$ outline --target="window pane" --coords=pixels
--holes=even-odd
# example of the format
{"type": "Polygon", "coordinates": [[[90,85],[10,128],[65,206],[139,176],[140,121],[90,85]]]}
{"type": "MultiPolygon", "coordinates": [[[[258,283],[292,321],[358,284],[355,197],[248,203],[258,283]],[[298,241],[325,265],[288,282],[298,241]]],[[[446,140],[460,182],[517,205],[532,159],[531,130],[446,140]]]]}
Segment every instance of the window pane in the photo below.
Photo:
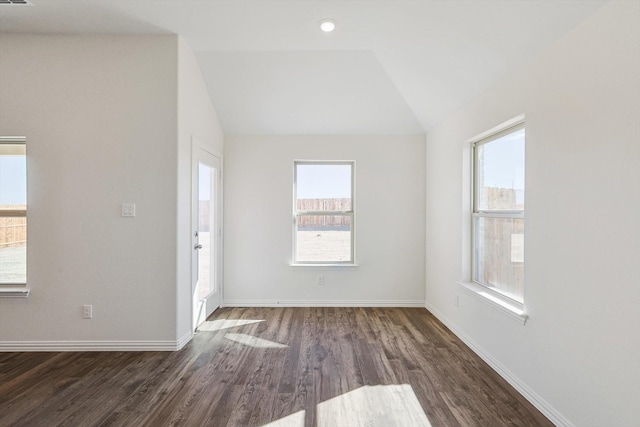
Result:
{"type": "Polygon", "coordinates": [[[215,235],[211,233],[214,206],[213,205],[215,182],[216,175],[215,170],[206,164],[199,163],[198,180],[199,199],[198,212],[198,242],[202,247],[198,251],[198,295],[200,299],[206,298],[210,293],[215,291],[215,284],[212,278],[216,276],[211,270],[214,264],[211,262],[212,258],[212,247],[215,251],[214,239],[215,235]]]}
{"type": "Polygon", "coordinates": [[[523,301],[524,266],[524,220],[520,218],[497,218],[475,217],[475,228],[476,240],[474,281],[487,285],[495,290],[521,302],[523,301]]]}
{"type": "Polygon", "coordinates": [[[26,218],[22,217],[0,217],[0,284],[13,283],[26,283],[26,218]]]}
{"type": "Polygon", "coordinates": [[[296,164],[296,206],[297,210],[311,211],[348,211],[352,210],[352,184],[352,170],[351,165],[346,164],[296,164]]]}
{"type": "Polygon", "coordinates": [[[351,249],[352,219],[350,215],[299,215],[297,218],[297,228],[296,239],[297,257],[296,261],[301,262],[351,262],[351,249]]]}
{"type": "Polygon", "coordinates": [[[23,144],[0,144],[0,210],[26,210],[26,204],[27,188],[26,185],[26,146],[23,144]]]}
{"type": "Polygon", "coordinates": [[[524,210],[524,199],[525,195],[524,186],[525,175],[524,171],[525,161],[525,129],[520,129],[487,143],[476,146],[477,165],[477,210],[524,210]]]}
{"type": "Polygon", "coordinates": [[[0,143],[0,284],[26,284],[26,251],[27,229],[27,218],[25,217],[27,192],[26,183],[26,144],[0,143]],[[7,211],[12,211],[10,216],[2,216],[3,210],[7,215],[7,211]]]}

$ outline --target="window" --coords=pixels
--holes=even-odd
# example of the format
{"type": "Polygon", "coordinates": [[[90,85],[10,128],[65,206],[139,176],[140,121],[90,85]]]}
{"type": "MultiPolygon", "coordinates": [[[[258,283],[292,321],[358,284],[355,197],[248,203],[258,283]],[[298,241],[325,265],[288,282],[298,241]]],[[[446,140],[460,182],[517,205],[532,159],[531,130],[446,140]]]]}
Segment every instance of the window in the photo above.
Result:
{"type": "Polygon", "coordinates": [[[348,161],[337,162],[298,161],[294,163],[293,264],[354,264],[354,162],[348,161]]]}
{"type": "Polygon", "coordinates": [[[473,143],[473,161],[474,167],[473,184],[472,243],[473,247],[472,260],[472,280],[488,289],[491,295],[506,299],[520,306],[524,303],[524,248],[525,158],[525,133],[524,122],[520,123],[473,143]]]}
{"type": "Polygon", "coordinates": [[[27,207],[26,174],[26,148],[25,139],[20,137],[0,137],[0,285],[26,285],[26,279],[27,207]]]}

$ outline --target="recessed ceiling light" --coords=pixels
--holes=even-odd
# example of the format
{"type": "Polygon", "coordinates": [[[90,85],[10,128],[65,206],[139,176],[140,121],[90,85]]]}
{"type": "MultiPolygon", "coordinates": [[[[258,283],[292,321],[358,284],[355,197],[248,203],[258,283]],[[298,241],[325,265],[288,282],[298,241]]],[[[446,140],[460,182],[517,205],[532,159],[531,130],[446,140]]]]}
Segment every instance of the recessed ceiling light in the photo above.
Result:
{"type": "Polygon", "coordinates": [[[336,22],[330,19],[325,19],[320,22],[320,27],[322,31],[327,32],[331,32],[335,30],[336,26],[336,22]]]}

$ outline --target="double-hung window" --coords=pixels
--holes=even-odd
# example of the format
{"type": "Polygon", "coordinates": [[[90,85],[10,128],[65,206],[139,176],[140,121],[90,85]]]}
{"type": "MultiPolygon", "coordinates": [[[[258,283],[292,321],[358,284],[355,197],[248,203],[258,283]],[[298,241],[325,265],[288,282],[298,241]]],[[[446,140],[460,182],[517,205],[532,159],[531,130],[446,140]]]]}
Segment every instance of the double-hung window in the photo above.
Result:
{"type": "Polygon", "coordinates": [[[505,298],[518,306],[522,306],[524,302],[524,264],[525,150],[525,133],[524,122],[517,124],[478,141],[473,144],[473,162],[474,166],[473,183],[472,281],[485,287],[493,297],[505,298]]]}
{"type": "Polygon", "coordinates": [[[294,161],[293,235],[293,264],[354,264],[355,253],[354,244],[354,180],[355,164],[351,161],[294,161]]]}
{"type": "Polygon", "coordinates": [[[25,139],[21,137],[0,137],[0,285],[26,285],[26,260],[27,226],[26,148],[25,139]]]}

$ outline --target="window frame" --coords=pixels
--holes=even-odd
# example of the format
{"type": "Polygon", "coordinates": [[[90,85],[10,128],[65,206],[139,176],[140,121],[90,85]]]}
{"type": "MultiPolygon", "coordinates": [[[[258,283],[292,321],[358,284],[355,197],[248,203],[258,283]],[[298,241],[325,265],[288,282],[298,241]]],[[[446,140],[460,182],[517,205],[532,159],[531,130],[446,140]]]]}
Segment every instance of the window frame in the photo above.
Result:
{"type": "Polygon", "coordinates": [[[293,214],[292,223],[292,266],[356,266],[355,235],[356,216],[355,213],[355,184],[356,164],[355,160],[294,160],[293,175],[293,187],[292,210],[293,214]],[[297,210],[297,177],[298,165],[312,165],[321,166],[348,165],[351,169],[351,209],[340,211],[306,210],[297,210]],[[298,218],[303,215],[314,216],[349,216],[351,225],[350,236],[350,260],[346,261],[333,260],[319,261],[302,261],[297,259],[297,244],[298,218]]]}
{"type": "MultiPolygon", "coordinates": [[[[25,204],[25,209],[0,210],[0,218],[25,218],[25,226],[29,227],[27,223],[28,199],[25,204]]],[[[0,145],[24,145],[25,160],[27,156],[26,151],[26,138],[21,136],[0,136],[0,145]]],[[[25,264],[25,282],[0,282],[0,291],[5,290],[9,291],[13,288],[19,287],[22,288],[27,286],[27,267],[25,264]]],[[[28,249],[28,243],[26,240],[25,243],[28,249]]],[[[4,296],[1,291],[0,296],[4,296]]],[[[24,179],[27,179],[26,175],[24,179]]],[[[28,233],[28,227],[27,229],[27,235],[28,233]]]]}
{"type": "MultiPolygon", "coordinates": [[[[485,283],[477,279],[478,265],[477,261],[478,253],[478,231],[477,223],[479,218],[508,219],[525,219],[525,206],[521,209],[513,209],[509,210],[501,209],[481,209],[478,207],[479,199],[478,195],[479,191],[478,187],[479,182],[478,177],[479,172],[478,161],[478,147],[491,143],[502,137],[526,128],[524,118],[514,123],[510,123],[488,132],[478,137],[471,141],[472,162],[471,160],[472,172],[471,174],[472,180],[471,237],[470,235],[471,251],[471,260],[470,281],[488,292],[490,296],[515,307],[520,310],[524,311],[525,289],[523,288],[522,298],[518,298],[514,295],[500,290],[488,283],[485,283]]],[[[525,148],[526,146],[526,132],[525,134],[525,148]]],[[[525,179],[525,191],[526,189],[526,177],[525,179]]],[[[524,265],[525,260],[521,261],[524,265]]]]}

